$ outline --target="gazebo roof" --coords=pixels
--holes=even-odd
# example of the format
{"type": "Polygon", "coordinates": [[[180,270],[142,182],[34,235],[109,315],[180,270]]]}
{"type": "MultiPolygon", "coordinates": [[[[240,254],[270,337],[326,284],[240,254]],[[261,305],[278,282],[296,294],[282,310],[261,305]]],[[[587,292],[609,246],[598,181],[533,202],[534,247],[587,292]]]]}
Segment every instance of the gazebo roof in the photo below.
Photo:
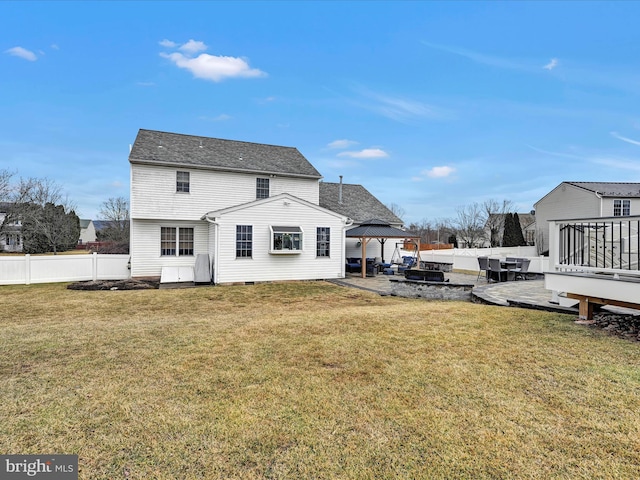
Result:
{"type": "Polygon", "coordinates": [[[392,226],[389,223],[379,219],[372,219],[366,221],[360,225],[346,231],[346,237],[353,238],[418,238],[419,236],[392,226]]]}

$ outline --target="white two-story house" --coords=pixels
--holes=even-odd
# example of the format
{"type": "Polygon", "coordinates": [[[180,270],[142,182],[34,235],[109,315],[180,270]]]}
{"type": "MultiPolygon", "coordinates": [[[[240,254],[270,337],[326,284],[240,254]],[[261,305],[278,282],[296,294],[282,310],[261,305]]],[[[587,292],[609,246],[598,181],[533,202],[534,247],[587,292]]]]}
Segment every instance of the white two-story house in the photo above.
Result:
{"type": "Polygon", "coordinates": [[[539,251],[543,252],[549,250],[549,221],[560,219],[570,219],[608,217],[626,217],[640,214],[640,183],[620,182],[563,182],[534,204],[536,225],[536,242],[539,251]]]}
{"type": "Polygon", "coordinates": [[[296,148],[260,144],[147,130],[140,130],[130,152],[131,186],[130,198],[131,240],[131,277],[160,277],[166,269],[192,271],[201,267],[205,257],[213,283],[223,283],[340,278],[344,276],[345,230],[353,224],[347,216],[320,206],[319,197],[320,174],[296,148]]]}

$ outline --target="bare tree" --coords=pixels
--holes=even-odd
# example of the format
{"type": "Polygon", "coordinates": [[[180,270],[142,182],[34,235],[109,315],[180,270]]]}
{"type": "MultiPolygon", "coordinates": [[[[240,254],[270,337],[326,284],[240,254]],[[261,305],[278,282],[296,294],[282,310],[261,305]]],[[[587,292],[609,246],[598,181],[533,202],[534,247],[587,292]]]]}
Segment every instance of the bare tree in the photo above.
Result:
{"type": "Polygon", "coordinates": [[[394,215],[401,219],[405,216],[406,212],[402,207],[394,203],[392,203],[386,206],[394,215]]]}
{"type": "Polygon", "coordinates": [[[4,202],[9,201],[12,188],[11,184],[11,180],[14,174],[14,173],[6,169],[2,169],[0,172],[0,202],[4,202]]]}
{"type": "Polygon", "coordinates": [[[130,227],[129,208],[129,201],[121,196],[116,198],[110,198],[103,203],[99,212],[100,217],[106,221],[108,225],[101,231],[101,240],[112,241],[122,243],[129,243],[129,231],[130,227]]]}
{"type": "Polygon", "coordinates": [[[484,202],[482,206],[486,220],[485,223],[486,227],[489,232],[489,239],[491,247],[500,246],[504,229],[504,225],[506,214],[512,212],[513,208],[513,203],[508,200],[504,200],[500,203],[498,200],[490,199],[484,202]]]}
{"type": "Polygon", "coordinates": [[[483,206],[476,202],[472,204],[464,207],[457,208],[457,216],[454,222],[458,239],[463,241],[467,248],[481,247],[485,239],[485,220],[483,206]]]}

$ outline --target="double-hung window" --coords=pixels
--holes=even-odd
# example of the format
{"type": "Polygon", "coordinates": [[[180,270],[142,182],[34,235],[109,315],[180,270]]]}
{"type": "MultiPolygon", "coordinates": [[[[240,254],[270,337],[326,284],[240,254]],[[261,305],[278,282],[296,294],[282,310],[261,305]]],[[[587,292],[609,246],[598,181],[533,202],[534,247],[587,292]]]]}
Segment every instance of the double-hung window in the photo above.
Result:
{"type": "Polygon", "coordinates": [[[302,252],[303,244],[303,232],[301,228],[297,226],[270,226],[271,232],[271,253],[298,253],[302,252]]]}
{"type": "Polygon", "coordinates": [[[616,216],[630,216],[630,200],[614,200],[614,204],[613,215],[616,216]]]}
{"type": "Polygon", "coordinates": [[[316,257],[330,257],[330,227],[317,227],[316,250],[316,257]]]}
{"type": "Polygon", "coordinates": [[[190,173],[186,171],[176,171],[176,192],[185,193],[189,193],[190,189],[190,173]]]}
{"type": "Polygon", "coordinates": [[[236,225],[236,258],[252,258],[252,244],[253,240],[252,235],[252,225],[236,225]]]}
{"type": "Polygon", "coordinates": [[[174,227],[161,227],[161,256],[194,256],[194,228],[174,227]]]}
{"type": "Polygon", "coordinates": [[[269,198],[270,190],[269,182],[269,178],[256,178],[256,199],[269,198]]]}

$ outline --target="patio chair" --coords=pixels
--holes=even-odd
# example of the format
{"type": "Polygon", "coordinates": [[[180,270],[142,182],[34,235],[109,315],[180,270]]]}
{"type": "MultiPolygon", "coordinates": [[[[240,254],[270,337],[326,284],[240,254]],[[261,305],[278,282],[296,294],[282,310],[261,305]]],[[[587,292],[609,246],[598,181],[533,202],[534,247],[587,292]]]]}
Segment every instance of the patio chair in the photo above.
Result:
{"type": "Polygon", "coordinates": [[[476,282],[479,278],[483,271],[485,272],[485,276],[488,282],[489,275],[488,268],[488,257],[481,256],[483,257],[478,257],[479,271],[478,276],[476,282]]]}
{"type": "Polygon", "coordinates": [[[488,273],[490,278],[495,272],[497,279],[497,281],[500,282],[502,281],[502,274],[505,273],[505,279],[508,280],[507,276],[509,271],[508,269],[502,268],[500,258],[489,258],[489,268],[488,273]]]}
{"type": "Polygon", "coordinates": [[[515,280],[521,279],[526,280],[527,280],[527,276],[528,270],[531,260],[529,259],[521,259],[521,262],[520,267],[513,270],[511,271],[515,272],[515,280]]]}

